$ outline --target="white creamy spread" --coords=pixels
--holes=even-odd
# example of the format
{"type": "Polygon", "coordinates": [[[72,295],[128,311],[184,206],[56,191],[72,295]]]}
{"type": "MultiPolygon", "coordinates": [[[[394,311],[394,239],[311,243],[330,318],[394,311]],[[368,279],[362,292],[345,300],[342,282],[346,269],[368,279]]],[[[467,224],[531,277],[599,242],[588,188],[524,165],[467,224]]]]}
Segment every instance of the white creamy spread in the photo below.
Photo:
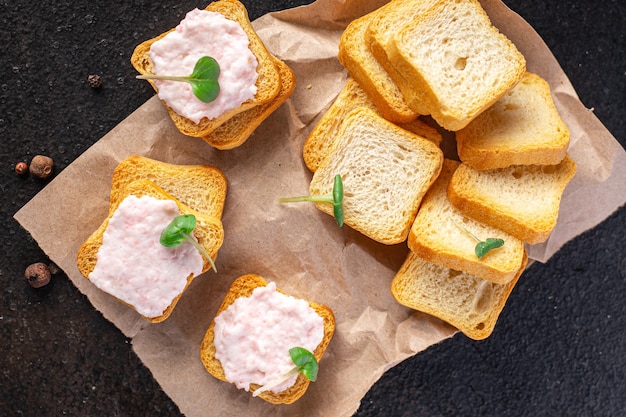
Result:
{"type": "Polygon", "coordinates": [[[161,200],[148,196],[137,197],[131,195],[123,200],[110,219],[103,235],[102,244],[97,254],[97,261],[94,269],[89,276],[89,280],[102,290],[133,306],[143,316],[151,318],[162,315],[164,311],[183,290],[187,282],[187,277],[192,273],[196,276],[202,273],[203,258],[194,246],[185,241],[176,248],[168,248],[160,244],[160,234],[180,212],[175,202],[171,200],[161,200]]]}
{"type": "Polygon", "coordinates": [[[204,56],[211,56],[218,62],[220,69],[218,80],[220,92],[216,99],[206,104],[194,96],[189,83],[176,81],[156,80],[159,98],[166,102],[175,112],[197,123],[203,118],[214,119],[227,111],[238,107],[247,100],[254,98],[257,90],[256,81],[258,76],[256,70],[258,63],[256,58],[248,47],[250,41],[243,29],[237,22],[227,19],[220,13],[196,9],[190,11],[173,31],[151,45],[150,58],[153,64],[153,74],[160,75],[189,76],[198,60],[204,56]]]}
{"type": "MultiPolygon", "coordinates": [[[[233,383],[240,389],[250,390],[250,382],[263,385],[276,380],[295,366],[289,355],[289,349],[296,347],[303,347],[312,353],[322,340],[324,335],[324,321],[306,301],[277,292],[275,283],[270,282],[266,287],[256,287],[250,297],[241,297],[215,318],[214,336],[215,355],[220,361],[227,380],[233,383]]],[[[293,385],[296,381],[297,375],[270,390],[274,392],[281,392],[293,385]]]]}

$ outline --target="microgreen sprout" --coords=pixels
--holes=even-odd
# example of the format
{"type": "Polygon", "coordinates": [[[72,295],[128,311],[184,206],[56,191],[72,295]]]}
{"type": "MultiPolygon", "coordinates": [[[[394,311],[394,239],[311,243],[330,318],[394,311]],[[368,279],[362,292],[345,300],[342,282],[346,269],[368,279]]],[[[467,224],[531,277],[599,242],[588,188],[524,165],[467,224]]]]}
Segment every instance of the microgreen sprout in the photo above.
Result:
{"type": "Polygon", "coordinates": [[[476,256],[480,259],[485,256],[488,252],[492,250],[500,247],[504,245],[504,240],[499,238],[488,238],[484,241],[480,239],[464,227],[453,221],[454,224],[465,234],[477,242],[475,246],[475,252],[476,256]]]}
{"type": "Polygon", "coordinates": [[[333,209],[335,220],[340,228],[344,223],[343,192],[343,184],[341,175],[337,174],[334,178],[334,182],[332,194],[317,196],[303,196],[280,198],[279,202],[283,203],[300,202],[328,203],[333,204],[333,209]]]}
{"type": "Polygon", "coordinates": [[[186,82],[190,84],[193,93],[197,98],[206,103],[211,102],[216,99],[220,91],[218,80],[220,69],[219,65],[215,59],[209,56],[203,56],[197,62],[194,67],[192,74],[188,76],[154,75],[138,75],[136,79],[143,79],[147,80],[154,79],[186,82]]]}
{"type": "Polygon", "coordinates": [[[279,385],[293,376],[303,372],[306,378],[313,382],[316,382],[319,366],[319,365],[313,353],[302,347],[294,347],[289,350],[289,354],[295,366],[279,378],[264,385],[258,388],[253,392],[253,396],[257,396],[263,392],[271,389],[279,385]]]}
{"type": "Polygon", "coordinates": [[[168,226],[161,232],[160,241],[161,245],[170,248],[177,247],[184,241],[186,241],[193,245],[210,263],[213,270],[217,273],[217,271],[214,261],[206,251],[203,246],[198,243],[191,235],[196,226],[196,217],[192,214],[177,215],[168,226]]]}

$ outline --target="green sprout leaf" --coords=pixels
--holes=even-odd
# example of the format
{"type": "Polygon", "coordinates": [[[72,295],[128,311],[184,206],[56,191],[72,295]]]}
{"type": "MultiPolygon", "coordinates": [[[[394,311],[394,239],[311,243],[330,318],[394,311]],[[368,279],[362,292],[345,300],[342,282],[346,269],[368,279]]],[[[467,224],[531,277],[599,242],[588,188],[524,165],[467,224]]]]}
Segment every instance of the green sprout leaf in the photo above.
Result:
{"type": "Polygon", "coordinates": [[[209,262],[211,267],[216,273],[217,271],[214,261],[206,251],[203,246],[198,243],[191,235],[196,226],[196,217],[192,214],[177,215],[172,221],[162,232],[160,238],[161,245],[170,248],[176,247],[186,241],[193,245],[209,262]]]}
{"type": "Polygon", "coordinates": [[[294,363],[301,371],[310,381],[314,382],[316,381],[319,368],[319,365],[313,353],[304,348],[300,347],[294,347],[289,350],[290,357],[294,363]]]}
{"type": "Polygon", "coordinates": [[[498,248],[504,245],[504,240],[499,238],[488,238],[484,241],[478,242],[475,247],[475,252],[478,258],[482,258],[488,252],[493,249],[498,248]]]}
{"type": "Polygon", "coordinates": [[[331,194],[319,196],[303,196],[280,198],[279,202],[283,203],[300,202],[328,203],[333,205],[333,211],[334,217],[339,227],[342,227],[344,220],[344,216],[343,199],[344,195],[343,190],[343,184],[341,175],[337,174],[334,178],[333,190],[331,194]]]}
{"type": "Polygon", "coordinates": [[[484,241],[483,241],[455,221],[453,221],[457,228],[458,228],[468,236],[477,242],[475,246],[475,252],[476,256],[480,259],[484,257],[488,252],[492,250],[500,247],[504,245],[504,240],[499,238],[488,238],[484,241]]]}
{"type": "Polygon", "coordinates": [[[279,385],[293,376],[299,373],[304,374],[306,378],[313,382],[316,381],[319,368],[319,365],[313,353],[302,347],[294,347],[289,350],[289,354],[295,366],[279,378],[264,385],[258,388],[253,392],[253,396],[256,396],[279,385]]]}
{"type": "Polygon", "coordinates": [[[195,65],[192,73],[188,76],[149,75],[139,75],[135,78],[144,80],[155,79],[185,82],[190,83],[193,94],[204,103],[209,103],[215,100],[219,94],[220,90],[218,79],[220,72],[220,68],[218,62],[213,58],[209,56],[204,56],[199,59],[195,65]]]}

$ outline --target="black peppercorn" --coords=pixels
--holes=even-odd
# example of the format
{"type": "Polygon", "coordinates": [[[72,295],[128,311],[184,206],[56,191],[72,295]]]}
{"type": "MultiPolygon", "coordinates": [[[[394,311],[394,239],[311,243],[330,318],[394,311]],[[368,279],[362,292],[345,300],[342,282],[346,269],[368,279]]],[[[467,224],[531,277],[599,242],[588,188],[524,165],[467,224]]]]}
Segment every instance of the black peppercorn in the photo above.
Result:
{"type": "Polygon", "coordinates": [[[102,79],[100,75],[94,74],[92,74],[88,76],[88,82],[90,87],[93,88],[100,88],[102,84],[102,79]]]}
{"type": "Polygon", "coordinates": [[[19,175],[23,175],[27,173],[29,169],[27,164],[25,162],[19,161],[15,166],[15,172],[19,175]]]}
{"type": "Polygon", "coordinates": [[[29,285],[34,288],[38,288],[42,287],[46,285],[50,282],[51,276],[50,270],[47,265],[41,262],[40,262],[29,265],[26,269],[24,276],[29,285]]]}
{"type": "Polygon", "coordinates": [[[30,172],[36,177],[41,179],[45,179],[49,177],[52,173],[53,169],[53,160],[49,157],[41,155],[35,155],[31,161],[30,168],[30,172]]]}

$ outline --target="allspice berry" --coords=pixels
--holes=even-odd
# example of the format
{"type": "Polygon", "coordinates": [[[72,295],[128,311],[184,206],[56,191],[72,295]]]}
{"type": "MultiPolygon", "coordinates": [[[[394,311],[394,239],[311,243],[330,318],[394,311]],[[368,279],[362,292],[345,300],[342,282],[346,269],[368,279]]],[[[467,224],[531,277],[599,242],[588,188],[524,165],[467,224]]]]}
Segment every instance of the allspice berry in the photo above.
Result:
{"type": "Polygon", "coordinates": [[[29,169],[27,164],[25,162],[21,161],[15,165],[15,172],[19,175],[23,175],[27,173],[29,169]]]}
{"type": "Polygon", "coordinates": [[[53,169],[53,162],[52,158],[46,156],[40,155],[35,155],[31,161],[30,167],[30,171],[32,174],[34,176],[41,179],[45,179],[49,177],[52,173],[53,169]]]}
{"type": "Polygon", "coordinates": [[[92,74],[88,76],[88,83],[91,88],[95,88],[96,89],[101,87],[102,85],[102,79],[100,75],[96,74],[92,74]]]}
{"type": "Polygon", "coordinates": [[[34,288],[38,288],[42,287],[46,285],[50,282],[51,276],[50,270],[46,264],[41,262],[39,262],[30,265],[26,268],[24,276],[29,285],[34,288]]]}

